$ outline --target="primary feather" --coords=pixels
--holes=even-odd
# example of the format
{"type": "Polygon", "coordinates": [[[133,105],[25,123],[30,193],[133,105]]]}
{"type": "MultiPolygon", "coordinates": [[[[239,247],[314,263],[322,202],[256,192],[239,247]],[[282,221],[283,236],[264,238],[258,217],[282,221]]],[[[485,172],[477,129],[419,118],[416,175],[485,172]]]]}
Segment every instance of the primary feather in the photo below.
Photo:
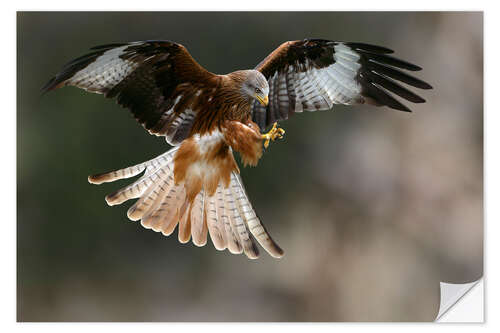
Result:
{"type": "Polygon", "coordinates": [[[378,106],[387,106],[396,110],[411,111],[389,93],[391,92],[409,101],[416,103],[424,103],[424,99],[395,82],[400,81],[411,86],[422,89],[431,89],[429,84],[399,70],[419,71],[421,68],[405,61],[386,55],[394,51],[383,47],[361,43],[338,42],[318,39],[306,39],[284,43],[257,65],[255,69],[263,73],[270,83],[269,106],[264,106],[254,102],[252,107],[254,120],[262,130],[276,121],[287,119],[296,112],[326,110],[331,109],[334,104],[370,104],[378,106]]]}

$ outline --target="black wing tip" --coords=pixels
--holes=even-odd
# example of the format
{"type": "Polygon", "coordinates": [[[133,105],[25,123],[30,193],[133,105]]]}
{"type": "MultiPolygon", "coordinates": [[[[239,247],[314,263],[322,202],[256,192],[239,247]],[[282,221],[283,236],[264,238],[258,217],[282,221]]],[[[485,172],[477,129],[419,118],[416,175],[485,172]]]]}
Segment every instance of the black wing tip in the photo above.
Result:
{"type": "MultiPolygon", "coordinates": [[[[359,53],[361,57],[359,61],[364,67],[374,74],[382,74],[387,76],[388,78],[397,80],[405,83],[417,88],[429,90],[427,89],[434,89],[430,84],[398,70],[397,68],[415,72],[422,70],[422,67],[386,54],[382,54],[377,52],[373,52],[373,50],[359,48],[354,50],[359,53]]],[[[414,101],[412,102],[422,103],[422,101],[414,101]]],[[[415,99],[419,100],[419,98],[415,99]]]]}
{"type": "Polygon", "coordinates": [[[426,82],[419,79],[401,71],[393,67],[384,65],[373,61],[367,61],[366,64],[366,69],[372,73],[375,73],[379,75],[383,75],[395,80],[402,82],[416,88],[425,89],[432,89],[432,86],[426,82]]]}
{"type": "Polygon", "coordinates": [[[390,54],[395,52],[393,50],[386,47],[381,46],[372,44],[357,42],[344,42],[344,44],[354,49],[359,50],[371,52],[379,54],[390,54]]]}
{"type": "MultiPolygon", "coordinates": [[[[421,71],[422,67],[400,59],[387,55],[395,52],[393,50],[382,46],[360,42],[337,42],[330,40],[318,38],[307,38],[301,41],[307,42],[309,41],[330,44],[336,44],[341,43],[352,48],[354,50],[359,52],[367,58],[367,63],[375,62],[375,63],[385,67],[390,66],[394,73],[395,67],[405,69],[411,71],[421,71]]],[[[420,89],[434,89],[431,85],[424,81],[406,75],[406,79],[404,82],[420,89]]],[[[421,100],[414,103],[423,103],[421,100]]],[[[405,75],[403,72],[402,75],[405,75]]]]}
{"type": "Polygon", "coordinates": [[[415,93],[401,85],[396,81],[398,78],[384,75],[376,72],[369,72],[363,74],[362,80],[375,84],[381,88],[385,89],[411,102],[416,103],[422,103],[426,101],[421,97],[415,93]]]}
{"type": "Polygon", "coordinates": [[[407,66],[412,68],[407,68],[408,70],[413,71],[421,71],[422,69],[423,68],[417,65],[412,64],[407,62],[408,65],[410,66],[407,66]]]}
{"type": "Polygon", "coordinates": [[[405,105],[397,101],[397,103],[382,103],[378,105],[375,105],[380,107],[385,106],[389,108],[395,110],[409,113],[413,113],[413,111],[405,105]]]}
{"type": "Polygon", "coordinates": [[[126,46],[129,45],[137,44],[156,43],[164,43],[180,45],[182,45],[178,43],[170,40],[153,39],[149,40],[142,40],[126,42],[121,42],[104,44],[91,47],[90,50],[98,50],[109,49],[126,46]]]}
{"type": "Polygon", "coordinates": [[[123,46],[131,44],[129,43],[111,43],[109,44],[104,44],[91,47],[90,50],[97,50],[110,49],[118,47],[122,47],[123,46]]]}
{"type": "Polygon", "coordinates": [[[42,95],[50,91],[51,90],[53,90],[53,84],[56,79],[56,77],[52,77],[40,90],[42,94],[42,95]]]}
{"type": "Polygon", "coordinates": [[[413,100],[412,102],[417,104],[426,103],[426,100],[423,98],[417,95],[416,96],[418,99],[413,100]]]}
{"type": "Polygon", "coordinates": [[[385,54],[382,54],[364,50],[356,50],[361,57],[360,61],[365,63],[370,62],[375,62],[381,64],[403,69],[411,71],[419,71],[423,69],[421,67],[404,60],[385,54]]]}
{"type": "Polygon", "coordinates": [[[72,77],[76,73],[86,67],[93,62],[106,51],[115,47],[118,45],[126,45],[124,44],[108,44],[106,45],[96,46],[93,52],[84,55],[74,59],[70,61],[63,65],[60,71],[44,85],[41,89],[42,95],[52,90],[54,90],[63,86],[64,82],[72,77]]]}
{"type": "MultiPolygon", "coordinates": [[[[379,106],[387,106],[393,109],[406,112],[412,112],[407,106],[403,104],[385,89],[386,88],[373,81],[368,77],[366,79],[360,82],[362,86],[362,90],[361,95],[365,98],[364,103],[379,106]]],[[[413,99],[415,103],[419,103],[424,100],[417,95],[418,99],[413,99]]],[[[412,100],[408,100],[404,95],[403,97],[404,99],[412,102],[412,100]]]]}
{"type": "Polygon", "coordinates": [[[400,103],[400,105],[385,105],[388,106],[390,108],[400,111],[412,113],[413,111],[410,109],[405,105],[400,103]]]}
{"type": "Polygon", "coordinates": [[[74,73],[75,72],[60,72],[49,80],[41,89],[41,94],[44,95],[49,92],[53,90],[55,90],[64,86],[65,85],[65,81],[69,79],[74,73]]]}
{"type": "Polygon", "coordinates": [[[57,76],[54,76],[40,89],[41,93],[42,96],[49,92],[58,88],[59,88],[58,86],[61,82],[59,81],[57,76]]]}
{"type": "Polygon", "coordinates": [[[318,38],[304,38],[306,39],[295,41],[296,42],[314,42],[326,44],[333,44],[333,45],[341,43],[350,47],[354,49],[367,51],[380,54],[387,54],[394,53],[393,50],[386,47],[381,46],[367,43],[359,42],[349,42],[335,41],[326,39],[318,38]]]}
{"type": "Polygon", "coordinates": [[[418,87],[422,89],[429,90],[434,89],[433,86],[432,87],[429,83],[422,81],[422,86],[418,87]]]}
{"type": "MultiPolygon", "coordinates": [[[[367,56],[369,60],[373,60],[388,64],[392,66],[403,68],[412,71],[421,71],[422,67],[400,59],[390,56],[386,55],[394,53],[394,50],[381,46],[372,44],[357,42],[344,42],[342,43],[361,53],[367,56]],[[372,55],[374,59],[370,59],[372,55]],[[389,62],[385,62],[385,60],[389,62]]],[[[426,84],[427,88],[421,88],[424,89],[433,89],[430,85],[426,84]]]]}
{"type": "MultiPolygon", "coordinates": [[[[380,107],[383,106],[387,106],[388,108],[400,111],[412,113],[413,112],[410,108],[403,104],[390,93],[385,89],[376,85],[370,84],[370,89],[365,85],[365,92],[361,95],[365,97],[365,103],[380,107]]],[[[427,101],[425,99],[417,95],[416,95],[410,101],[407,97],[402,97],[407,101],[417,104],[425,103],[427,101]]]]}

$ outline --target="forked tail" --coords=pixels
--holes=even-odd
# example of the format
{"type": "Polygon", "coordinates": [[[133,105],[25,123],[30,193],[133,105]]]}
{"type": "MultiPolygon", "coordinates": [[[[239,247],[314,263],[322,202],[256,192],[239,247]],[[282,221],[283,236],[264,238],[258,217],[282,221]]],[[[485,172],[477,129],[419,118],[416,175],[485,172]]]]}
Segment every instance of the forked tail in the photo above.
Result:
{"type": "Polygon", "coordinates": [[[206,245],[208,233],[216,249],[221,250],[227,249],[232,253],[236,254],[244,252],[248,258],[255,259],[260,255],[254,237],[271,256],[278,258],[283,257],[283,251],[271,238],[255,212],[249,200],[238,172],[232,171],[229,186],[224,186],[223,181],[219,183],[214,194],[210,197],[203,188],[191,203],[186,194],[184,183],[176,184],[174,178],[174,156],[179,147],[175,147],[163,154],[146,162],[122,169],[98,175],[89,176],[88,181],[93,184],[99,184],[132,177],[144,172],[142,176],[133,183],[113,193],[106,196],[106,202],[111,206],[120,204],[130,199],[138,199],[129,209],[127,213],[129,219],[136,221],[141,220],[141,224],[146,228],[159,232],[166,236],[171,235],[178,224],[178,238],[180,242],[187,243],[191,237],[195,245],[202,246],[206,245]]]}

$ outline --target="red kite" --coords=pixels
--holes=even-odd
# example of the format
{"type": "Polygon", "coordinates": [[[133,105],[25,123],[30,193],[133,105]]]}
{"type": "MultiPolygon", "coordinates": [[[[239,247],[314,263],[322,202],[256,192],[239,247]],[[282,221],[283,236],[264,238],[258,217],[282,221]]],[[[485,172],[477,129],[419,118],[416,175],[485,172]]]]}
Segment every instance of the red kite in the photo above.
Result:
{"type": "Polygon", "coordinates": [[[126,214],[132,221],[140,220],[145,227],[169,236],[178,224],[178,240],[184,244],[191,239],[196,246],[205,246],[208,233],[216,249],[227,249],[232,253],[244,253],[250,258],[257,258],[259,254],[254,237],[271,256],[279,258],[283,255],[282,249],[273,241],[255,212],[245,191],[233,153],[239,151],[244,165],[256,165],[262,154],[262,143],[266,148],[270,141],[283,137],[284,131],[277,127],[277,121],[286,119],[296,112],[332,109],[334,104],[368,104],[406,111],[411,111],[388,92],[415,103],[423,103],[424,99],[400,85],[397,81],[422,89],[431,89],[430,85],[400,70],[419,71],[420,67],[387,55],[393,50],[369,44],[312,39],[283,43],[252,70],[240,70],[224,75],[212,74],[199,65],[182,45],[168,41],[145,41],[97,46],[93,51],[66,64],[58,74],[47,83],[43,90],[47,91],[68,85],[103,94],[110,99],[116,97],[118,104],[130,109],[136,119],[151,134],[166,137],[166,141],[175,147],[154,159],[123,169],[88,177],[89,183],[98,184],[144,174],[132,184],[105,197],[108,205],[116,205],[130,199],[139,198],[126,214]],[[260,133],[272,125],[271,130],[265,134],[260,133]]]}

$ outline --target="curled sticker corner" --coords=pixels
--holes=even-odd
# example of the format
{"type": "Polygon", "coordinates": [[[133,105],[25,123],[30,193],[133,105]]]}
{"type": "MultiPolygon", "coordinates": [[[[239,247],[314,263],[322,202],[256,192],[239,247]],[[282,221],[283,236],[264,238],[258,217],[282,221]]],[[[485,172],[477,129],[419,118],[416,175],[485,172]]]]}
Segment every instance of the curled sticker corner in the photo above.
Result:
{"type": "Polygon", "coordinates": [[[438,314],[435,320],[437,321],[454,305],[468,292],[477,284],[481,281],[482,277],[481,279],[469,283],[461,284],[454,284],[450,283],[440,282],[440,305],[438,314]]]}

